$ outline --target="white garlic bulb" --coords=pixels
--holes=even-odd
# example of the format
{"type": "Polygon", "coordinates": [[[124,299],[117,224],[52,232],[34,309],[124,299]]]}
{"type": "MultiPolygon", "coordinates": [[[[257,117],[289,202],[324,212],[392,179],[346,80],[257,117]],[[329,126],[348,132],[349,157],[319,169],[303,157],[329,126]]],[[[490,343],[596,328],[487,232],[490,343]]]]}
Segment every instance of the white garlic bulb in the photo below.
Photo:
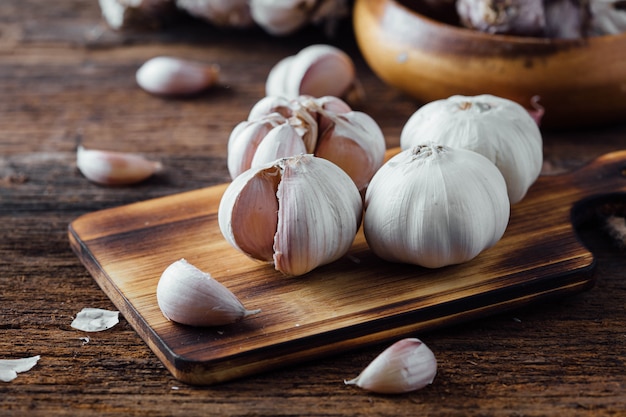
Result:
{"type": "Polygon", "coordinates": [[[162,274],[157,285],[156,294],[158,305],[165,317],[172,321],[182,324],[194,326],[216,326],[234,323],[250,315],[257,314],[261,310],[247,310],[236,296],[224,286],[213,278],[210,274],[202,271],[184,259],[180,259],[167,267],[162,274]]]}
{"type": "Polygon", "coordinates": [[[436,268],[469,261],[486,249],[494,245],[503,235],[508,224],[510,209],[505,182],[499,170],[485,157],[475,152],[460,148],[454,148],[429,143],[404,150],[392,158],[374,175],[365,195],[363,228],[367,242],[374,253],[385,260],[419,265],[429,268],[436,268]]]}
{"type": "Polygon", "coordinates": [[[506,180],[510,202],[514,204],[523,199],[528,189],[536,180],[540,174],[543,161],[543,149],[542,136],[536,122],[526,109],[511,100],[490,95],[468,96],[458,95],[428,103],[417,110],[409,119],[403,128],[400,140],[402,149],[407,149],[425,141],[431,141],[438,144],[468,149],[479,153],[486,157],[496,165],[506,180]]]}
{"type": "Polygon", "coordinates": [[[351,246],[361,222],[362,210],[362,199],[354,183],[344,171],[329,161],[310,155],[300,155],[281,159],[265,165],[249,169],[234,179],[225,192],[220,202],[218,213],[219,227],[226,240],[235,248],[254,259],[274,264],[277,270],[287,275],[302,275],[321,265],[327,264],[345,255],[351,246]]]}
{"type": "Polygon", "coordinates": [[[344,382],[348,385],[355,385],[368,391],[385,394],[399,394],[421,389],[433,382],[437,372],[437,362],[434,354],[423,342],[416,338],[406,338],[394,343],[373,360],[356,378],[344,382]]]}
{"type": "Polygon", "coordinates": [[[329,160],[347,172],[360,190],[364,190],[372,176],[383,163],[386,144],[382,131],[375,121],[365,113],[352,110],[349,105],[337,97],[327,96],[317,98],[302,96],[290,101],[272,96],[267,96],[256,104],[249,113],[257,118],[239,123],[233,130],[229,138],[227,159],[229,171],[233,179],[256,164],[303,153],[311,153],[329,160]]]}
{"type": "Polygon", "coordinates": [[[266,95],[295,99],[302,95],[307,95],[315,97],[329,96],[344,97],[349,96],[352,90],[356,88],[356,75],[354,63],[346,53],[334,46],[321,44],[316,44],[305,47],[295,55],[284,58],[277,63],[271,70],[266,81],[266,95]]]}
{"type": "Polygon", "coordinates": [[[88,179],[93,182],[104,185],[127,185],[137,183],[145,180],[154,174],[162,170],[162,163],[155,161],[150,161],[141,155],[123,152],[86,149],[82,145],[77,147],[77,157],[76,161],[79,171],[88,179]]]}
{"type": "Polygon", "coordinates": [[[150,59],[141,66],[136,73],[136,80],[138,85],[147,92],[157,95],[189,95],[198,93],[214,85],[217,81],[219,73],[219,66],[215,65],[210,65],[188,60],[173,57],[163,56],[159,56],[150,59]]]}

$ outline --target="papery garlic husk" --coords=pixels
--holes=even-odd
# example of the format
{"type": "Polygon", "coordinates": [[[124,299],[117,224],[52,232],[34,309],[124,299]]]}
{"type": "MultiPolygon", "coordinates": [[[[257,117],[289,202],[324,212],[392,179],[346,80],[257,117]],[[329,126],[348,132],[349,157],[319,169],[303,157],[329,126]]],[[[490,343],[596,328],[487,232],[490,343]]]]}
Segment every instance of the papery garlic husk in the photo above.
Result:
{"type": "Polygon", "coordinates": [[[219,326],[234,323],[250,315],[257,314],[260,310],[247,310],[236,296],[227,288],[216,280],[208,273],[204,272],[188,262],[184,259],[180,259],[167,267],[162,274],[157,285],[156,294],[158,305],[165,317],[172,321],[182,324],[193,326],[219,326]]]}
{"type": "Polygon", "coordinates": [[[176,0],[176,6],[193,16],[207,21],[219,27],[246,28],[252,27],[254,24],[251,13],[248,0],[176,0]]]}
{"type": "Polygon", "coordinates": [[[384,394],[400,394],[421,389],[433,382],[437,372],[437,362],[434,354],[423,342],[416,338],[406,338],[394,343],[373,360],[356,378],[344,382],[349,385],[354,385],[372,392],[384,394]]]}
{"type": "Polygon", "coordinates": [[[166,56],[160,56],[149,59],[141,66],[136,73],[136,80],[138,85],[147,92],[157,95],[169,96],[190,95],[199,93],[211,87],[217,83],[220,70],[218,65],[212,64],[206,64],[189,60],[166,56]]]}
{"type": "Polygon", "coordinates": [[[590,13],[588,1],[570,0],[544,0],[545,16],[546,23],[545,36],[550,38],[563,39],[579,39],[586,36],[589,28],[590,13]]]}
{"type": "Polygon", "coordinates": [[[345,52],[334,46],[322,44],[316,44],[305,47],[295,55],[284,58],[271,69],[266,82],[266,95],[283,97],[294,99],[302,95],[307,95],[315,97],[330,96],[343,97],[349,95],[350,91],[356,87],[356,74],[353,61],[345,52]]]}
{"type": "Polygon", "coordinates": [[[319,266],[335,261],[345,255],[351,246],[361,222],[362,212],[362,199],[354,183],[344,171],[330,161],[310,155],[298,155],[253,168],[236,177],[226,190],[220,202],[218,213],[219,227],[226,240],[235,248],[254,259],[274,264],[275,269],[286,275],[294,276],[303,275],[319,266]]]}
{"type": "Polygon", "coordinates": [[[137,183],[145,180],[154,174],[162,171],[162,165],[160,162],[148,160],[144,156],[136,154],[122,152],[86,149],[82,145],[77,147],[77,166],[81,173],[88,179],[93,182],[104,185],[127,185],[137,183]]]}
{"type": "Polygon", "coordinates": [[[596,36],[621,34],[620,33],[626,32],[626,6],[623,0],[591,0],[589,5],[591,14],[591,33],[596,36]]]}
{"type": "Polygon", "coordinates": [[[544,0],[457,0],[456,5],[457,13],[463,26],[483,32],[495,34],[507,34],[523,36],[538,36],[543,35],[545,29],[544,0]]]}
{"type": "Polygon", "coordinates": [[[372,179],[365,195],[363,228],[368,245],[376,255],[388,261],[414,264],[429,268],[435,268],[467,262],[499,241],[503,235],[508,224],[510,209],[505,182],[499,170],[487,158],[473,151],[427,143],[400,152],[379,169],[372,179]]]}
{"type": "Polygon", "coordinates": [[[433,101],[419,108],[409,119],[403,128],[400,140],[402,149],[407,149],[428,140],[437,144],[468,149],[479,153],[486,157],[496,165],[506,180],[510,202],[514,204],[522,200],[528,189],[539,176],[543,162],[543,148],[542,135],[536,122],[525,108],[511,100],[490,95],[466,96],[457,95],[444,99],[433,101]]]}

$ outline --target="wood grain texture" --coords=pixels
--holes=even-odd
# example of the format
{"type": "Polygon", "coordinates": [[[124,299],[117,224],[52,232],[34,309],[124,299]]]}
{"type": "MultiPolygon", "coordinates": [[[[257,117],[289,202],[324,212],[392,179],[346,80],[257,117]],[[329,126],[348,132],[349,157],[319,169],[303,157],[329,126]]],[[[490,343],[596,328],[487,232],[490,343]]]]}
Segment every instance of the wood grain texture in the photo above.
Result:
{"type": "Polygon", "coordinates": [[[382,261],[370,252],[361,230],[357,236],[350,252],[342,259],[300,277],[284,277],[270,266],[249,259],[231,247],[222,236],[217,223],[217,211],[225,185],[217,186],[84,215],[70,224],[70,240],[73,248],[99,284],[175,377],[191,384],[211,384],[377,342],[385,341],[416,332],[498,312],[552,296],[578,291],[591,287],[594,257],[578,240],[571,223],[572,209],[586,199],[626,191],[626,182],[622,170],[626,163],[625,152],[605,155],[586,168],[570,175],[540,178],[523,201],[513,206],[510,223],[504,236],[499,243],[469,263],[434,270],[382,261]],[[228,287],[251,309],[262,308],[262,313],[233,325],[216,328],[196,328],[169,322],[160,312],[155,297],[157,281],[167,265],[183,257],[228,287]]]}

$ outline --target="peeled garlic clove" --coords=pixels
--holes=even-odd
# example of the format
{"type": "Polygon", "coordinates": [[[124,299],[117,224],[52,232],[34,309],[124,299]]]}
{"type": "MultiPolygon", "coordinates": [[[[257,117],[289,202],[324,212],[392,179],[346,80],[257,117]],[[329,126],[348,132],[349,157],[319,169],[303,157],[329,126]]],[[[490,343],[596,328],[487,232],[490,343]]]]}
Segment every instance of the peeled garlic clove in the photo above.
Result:
{"type": "Polygon", "coordinates": [[[158,305],[165,317],[172,321],[182,324],[193,326],[216,326],[230,324],[240,320],[250,315],[259,313],[260,310],[247,310],[236,296],[224,286],[213,278],[210,274],[202,271],[186,261],[184,258],[168,266],[163,272],[157,285],[156,294],[158,305]]]}
{"type": "Polygon", "coordinates": [[[365,195],[364,234],[370,249],[378,256],[389,261],[414,264],[430,268],[436,268],[469,261],[499,241],[507,228],[510,212],[510,208],[505,181],[497,167],[483,156],[473,151],[427,143],[400,152],[381,167],[370,182],[365,195]]]}
{"type": "Polygon", "coordinates": [[[176,0],[176,6],[193,16],[207,21],[217,26],[222,27],[245,28],[251,27],[254,23],[247,0],[176,0]]]}
{"type": "Polygon", "coordinates": [[[445,99],[433,101],[419,108],[409,119],[403,128],[400,140],[402,149],[407,149],[422,143],[426,140],[442,145],[463,148],[477,152],[486,157],[496,165],[506,180],[510,202],[514,204],[522,200],[528,189],[536,180],[540,174],[543,161],[542,136],[536,122],[525,108],[511,100],[490,95],[468,96],[455,95],[445,99]]]}
{"type": "Polygon", "coordinates": [[[252,167],[260,166],[275,161],[280,158],[303,154],[307,152],[304,142],[294,127],[289,124],[282,124],[272,129],[262,140],[257,147],[250,165],[252,167]]]}
{"type": "Polygon", "coordinates": [[[375,173],[383,164],[386,146],[384,135],[374,120],[365,113],[354,111],[338,114],[323,111],[324,118],[331,122],[318,141],[315,154],[320,157],[330,160],[343,169],[353,180],[359,190],[364,190],[375,173]]]}
{"type": "Polygon", "coordinates": [[[290,98],[296,98],[301,95],[309,95],[314,97],[331,96],[341,97],[347,95],[355,85],[356,75],[353,61],[345,52],[331,45],[317,44],[306,47],[295,55],[285,58],[277,63],[269,73],[266,83],[266,96],[280,96],[290,98]]]}
{"type": "Polygon", "coordinates": [[[105,185],[127,185],[143,181],[161,170],[162,166],[160,162],[151,161],[140,155],[122,152],[95,150],[87,150],[82,146],[78,146],[77,151],[77,167],[86,178],[93,182],[105,185]]]}
{"type": "Polygon", "coordinates": [[[399,394],[421,389],[433,382],[437,372],[437,361],[432,351],[421,340],[414,338],[406,338],[395,343],[386,349],[367,366],[356,378],[344,382],[349,385],[355,385],[368,391],[386,394],[399,394]]]}
{"type": "Polygon", "coordinates": [[[219,67],[216,65],[209,65],[197,62],[172,57],[160,56],[151,59],[145,62],[138,70],[136,74],[136,80],[139,86],[148,92],[157,95],[171,96],[180,95],[189,95],[198,93],[214,85],[217,81],[219,73],[219,67]]]}
{"type": "Polygon", "coordinates": [[[218,212],[218,220],[221,232],[231,245],[253,259],[274,263],[275,269],[287,275],[302,275],[321,265],[329,263],[345,255],[351,246],[361,221],[362,201],[359,192],[351,179],[343,170],[327,160],[309,155],[300,155],[278,160],[263,166],[252,168],[235,178],[223,195],[218,212]]]}

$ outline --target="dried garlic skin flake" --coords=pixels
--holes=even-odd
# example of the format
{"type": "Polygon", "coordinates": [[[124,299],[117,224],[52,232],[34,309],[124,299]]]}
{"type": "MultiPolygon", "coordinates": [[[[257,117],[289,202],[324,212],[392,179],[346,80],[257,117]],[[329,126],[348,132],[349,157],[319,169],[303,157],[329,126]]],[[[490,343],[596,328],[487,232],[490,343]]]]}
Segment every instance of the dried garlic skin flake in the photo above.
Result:
{"type": "Polygon", "coordinates": [[[16,378],[18,373],[26,372],[35,366],[40,358],[40,355],[18,359],[10,359],[0,360],[0,381],[9,382],[16,378]]]}
{"type": "Polygon", "coordinates": [[[112,311],[96,308],[84,308],[77,315],[71,324],[71,327],[80,330],[88,332],[96,332],[109,329],[119,323],[119,311],[112,311]]]}

